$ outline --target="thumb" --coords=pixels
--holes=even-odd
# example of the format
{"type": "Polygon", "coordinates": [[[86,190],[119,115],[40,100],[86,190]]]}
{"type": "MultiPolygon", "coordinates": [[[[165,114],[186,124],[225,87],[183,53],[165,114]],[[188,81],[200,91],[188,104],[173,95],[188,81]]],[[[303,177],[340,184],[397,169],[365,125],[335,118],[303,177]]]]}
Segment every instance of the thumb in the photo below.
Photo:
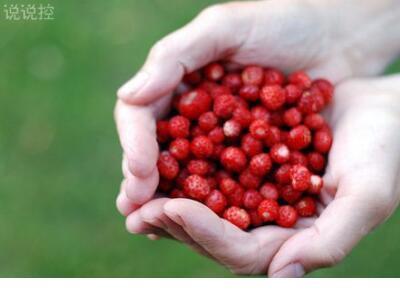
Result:
{"type": "Polygon", "coordinates": [[[222,55],[239,47],[245,37],[245,30],[244,25],[239,24],[239,30],[232,34],[233,23],[237,24],[234,20],[237,16],[235,13],[238,5],[225,4],[212,6],[208,8],[201,13],[191,22],[179,30],[167,36],[155,44],[152,48],[142,69],[131,79],[120,88],[117,93],[118,98],[133,104],[147,104],[164,95],[174,90],[181,80],[184,74],[191,72],[203,66],[212,61],[219,59],[222,55]]]}
{"type": "Polygon", "coordinates": [[[387,209],[389,200],[389,195],[379,189],[368,188],[368,185],[363,184],[362,186],[354,179],[350,179],[340,185],[334,200],[330,203],[321,215],[315,222],[313,226],[301,231],[289,239],[281,248],[275,256],[272,261],[268,272],[271,277],[302,277],[305,273],[319,268],[332,266],[341,262],[344,258],[361,239],[390,214],[390,209],[387,209]]]}

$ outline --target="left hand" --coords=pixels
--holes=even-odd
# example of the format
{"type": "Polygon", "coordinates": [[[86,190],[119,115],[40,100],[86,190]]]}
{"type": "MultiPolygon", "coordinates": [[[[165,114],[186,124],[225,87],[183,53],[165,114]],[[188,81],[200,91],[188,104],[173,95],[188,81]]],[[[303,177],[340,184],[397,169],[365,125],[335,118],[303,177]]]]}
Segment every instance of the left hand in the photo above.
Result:
{"type": "Polygon", "coordinates": [[[268,274],[275,277],[299,277],[315,269],[334,265],[340,262],[362,238],[378,225],[387,219],[398,205],[400,193],[399,177],[400,161],[400,77],[390,77],[376,80],[352,80],[339,85],[336,90],[335,99],[327,118],[334,131],[334,141],[329,157],[329,162],[324,179],[324,187],[321,195],[322,199],[317,218],[300,218],[295,228],[287,229],[274,226],[264,226],[245,233],[227,221],[220,218],[202,204],[188,199],[173,199],[161,198],[148,202],[129,215],[126,222],[128,230],[133,233],[146,234],[154,234],[172,237],[185,243],[200,253],[212,258],[239,274],[268,274]]]}

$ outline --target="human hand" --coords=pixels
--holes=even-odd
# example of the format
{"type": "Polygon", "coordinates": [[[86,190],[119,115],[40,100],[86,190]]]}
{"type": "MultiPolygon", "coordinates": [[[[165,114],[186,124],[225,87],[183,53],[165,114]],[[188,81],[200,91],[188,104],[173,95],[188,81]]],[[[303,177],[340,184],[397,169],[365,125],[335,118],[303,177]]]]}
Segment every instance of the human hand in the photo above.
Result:
{"type": "Polygon", "coordinates": [[[158,175],[156,165],[158,150],[155,133],[155,120],[165,114],[169,106],[171,93],[177,86],[185,73],[198,69],[211,61],[220,59],[237,64],[258,64],[275,67],[288,71],[302,68],[314,77],[323,76],[335,82],[356,74],[367,75],[379,72],[391,58],[393,54],[391,42],[395,39],[387,37],[398,33],[395,26],[390,26],[396,8],[387,9],[392,1],[370,0],[359,3],[344,1],[283,0],[276,1],[239,2],[213,6],[205,10],[189,24],[159,41],[151,50],[146,62],[139,73],[119,90],[115,114],[118,131],[124,152],[124,180],[117,203],[119,209],[125,216],[153,197],[158,183],[158,175]],[[375,36],[374,44],[370,42],[370,35],[380,29],[373,26],[365,27],[369,21],[372,13],[375,20],[381,20],[377,24],[385,27],[385,31],[375,36]],[[386,37],[385,49],[377,51],[374,47],[381,44],[377,39],[386,37]],[[354,27],[358,29],[357,34],[353,32],[354,27]]]}
{"type": "Polygon", "coordinates": [[[236,273],[243,274],[260,274],[268,272],[270,276],[299,277],[317,268],[331,266],[341,261],[359,241],[365,235],[388,218],[398,204],[400,197],[399,179],[400,157],[400,76],[374,80],[354,80],[338,85],[333,107],[326,117],[333,126],[334,139],[324,180],[324,186],[317,218],[301,218],[294,229],[286,229],[271,225],[244,232],[225,220],[220,218],[202,204],[188,199],[172,199],[160,198],[149,202],[129,215],[127,219],[127,227],[130,232],[142,234],[154,233],[164,236],[170,236],[187,244],[198,252],[216,260],[236,273]]]}

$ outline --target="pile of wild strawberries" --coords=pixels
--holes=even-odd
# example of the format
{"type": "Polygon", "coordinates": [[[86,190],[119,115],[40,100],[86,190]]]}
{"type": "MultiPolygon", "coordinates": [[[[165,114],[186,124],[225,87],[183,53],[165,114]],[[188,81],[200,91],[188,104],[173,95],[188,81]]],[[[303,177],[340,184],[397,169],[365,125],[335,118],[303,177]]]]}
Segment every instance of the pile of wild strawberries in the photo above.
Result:
{"type": "Polygon", "coordinates": [[[265,223],[275,223],[283,227],[293,227],[299,217],[310,217],[316,213],[316,202],[323,184],[322,176],[326,164],[327,156],[332,143],[332,133],[320,112],[331,101],[333,94],[333,85],[325,79],[312,80],[301,70],[286,76],[277,69],[248,66],[239,72],[228,72],[221,63],[211,63],[202,69],[186,75],[183,80],[187,87],[186,91],[175,96],[172,102],[172,111],[168,118],[157,122],[157,134],[161,151],[158,162],[160,178],[158,190],[174,198],[191,198],[203,203],[216,213],[242,229],[261,226],[265,223]]]}

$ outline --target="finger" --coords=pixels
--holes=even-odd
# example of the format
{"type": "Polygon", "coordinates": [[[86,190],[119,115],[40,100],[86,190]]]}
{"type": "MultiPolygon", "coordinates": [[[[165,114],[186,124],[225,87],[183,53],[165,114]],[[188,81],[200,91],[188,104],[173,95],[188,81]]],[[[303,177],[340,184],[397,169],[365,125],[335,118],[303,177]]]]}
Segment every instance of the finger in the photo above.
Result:
{"type": "Polygon", "coordinates": [[[129,171],[135,176],[142,177],[146,177],[155,169],[158,156],[158,145],[156,140],[155,121],[151,109],[147,107],[128,105],[119,100],[118,99],[115,110],[115,117],[121,145],[128,160],[129,171]]]}
{"type": "Polygon", "coordinates": [[[259,268],[257,258],[259,249],[258,244],[250,234],[241,230],[227,221],[220,218],[209,209],[201,203],[190,200],[181,201],[178,199],[174,199],[167,202],[164,206],[164,213],[175,222],[181,226],[188,235],[218,261],[229,268],[235,273],[242,274],[259,273],[259,268]]]}
{"type": "Polygon", "coordinates": [[[144,178],[137,177],[133,176],[126,179],[125,190],[126,195],[129,201],[133,204],[138,205],[142,205],[148,201],[152,198],[156,190],[159,180],[159,175],[157,169],[154,169],[148,177],[144,178]]]}
{"type": "Polygon", "coordinates": [[[298,233],[288,240],[282,247],[273,259],[269,271],[269,275],[273,277],[301,277],[306,273],[318,268],[332,266],[339,263],[363,237],[382,221],[389,213],[386,208],[385,202],[388,196],[375,191],[377,189],[369,189],[358,183],[363,179],[356,176],[353,178],[348,178],[341,182],[335,200],[331,202],[321,215],[315,222],[313,226],[298,233]]]}
{"type": "Polygon", "coordinates": [[[124,180],[121,185],[120,193],[117,197],[116,204],[118,210],[122,215],[126,216],[128,215],[140,207],[140,206],[132,202],[126,195],[125,190],[126,180],[124,180]]]}
{"type": "MultiPolygon", "coordinates": [[[[210,255],[191,238],[180,225],[175,222],[168,217],[164,212],[163,208],[165,203],[171,199],[165,198],[161,198],[154,200],[142,207],[143,208],[139,211],[143,221],[153,226],[160,228],[164,230],[176,239],[184,243],[197,252],[205,256],[210,257],[210,255]]],[[[176,199],[183,202],[188,200],[182,199],[176,199]]]]}
{"type": "Polygon", "coordinates": [[[161,237],[155,234],[148,234],[147,237],[151,240],[155,241],[160,239],[161,237]]]}
{"type": "Polygon", "coordinates": [[[155,235],[167,238],[174,238],[164,230],[158,227],[152,225],[143,221],[143,220],[140,213],[140,209],[139,209],[130,214],[126,219],[125,223],[127,231],[130,233],[134,234],[149,235],[155,235]]]}
{"type": "Polygon", "coordinates": [[[126,223],[128,231],[134,233],[147,234],[151,230],[157,229],[159,231],[161,230],[170,236],[184,243],[197,252],[208,257],[210,257],[208,253],[193,241],[193,240],[182,228],[182,227],[174,222],[164,214],[163,207],[166,202],[171,199],[163,198],[155,199],[144,205],[137,211],[128,216],[126,223]]]}
{"type": "Polygon", "coordinates": [[[128,103],[137,104],[142,104],[152,102],[162,96],[167,94],[173,90],[181,80],[183,75],[199,68],[212,61],[216,60],[240,47],[246,36],[248,30],[246,25],[235,22],[238,17],[237,11],[241,5],[228,5],[213,6],[207,9],[191,22],[177,31],[165,37],[154,45],[142,69],[131,79],[118,90],[118,97],[128,103]],[[234,35],[231,33],[234,23],[237,28],[234,35]]]}

